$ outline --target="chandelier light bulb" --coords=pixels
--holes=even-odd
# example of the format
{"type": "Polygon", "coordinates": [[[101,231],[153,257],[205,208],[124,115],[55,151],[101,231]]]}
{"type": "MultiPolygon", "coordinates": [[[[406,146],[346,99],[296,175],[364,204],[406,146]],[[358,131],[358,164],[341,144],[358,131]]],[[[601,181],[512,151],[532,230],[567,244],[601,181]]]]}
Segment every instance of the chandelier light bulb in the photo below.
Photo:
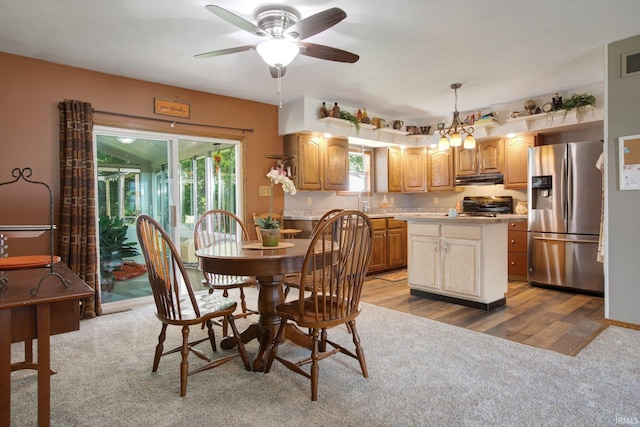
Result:
{"type": "Polygon", "coordinates": [[[454,147],[458,147],[462,145],[462,139],[460,133],[455,132],[450,135],[450,140],[449,142],[450,146],[454,147]]]}
{"type": "Polygon", "coordinates": [[[441,151],[445,151],[449,149],[449,141],[446,136],[442,136],[439,140],[438,145],[438,149],[441,151]]]}
{"type": "Polygon", "coordinates": [[[268,65],[278,68],[285,67],[290,64],[299,52],[299,49],[297,45],[285,39],[271,39],[273,40],[268,40],[261,43],[256,47],[257,52],[268,65]]]}
{"type": "Polygon", "coordinates": [[[468,149],[472,149],[476,147],[476,143],[475,138],[471,135],[467,135],[464,140],[463,143],[463,148],[468,149]]]}

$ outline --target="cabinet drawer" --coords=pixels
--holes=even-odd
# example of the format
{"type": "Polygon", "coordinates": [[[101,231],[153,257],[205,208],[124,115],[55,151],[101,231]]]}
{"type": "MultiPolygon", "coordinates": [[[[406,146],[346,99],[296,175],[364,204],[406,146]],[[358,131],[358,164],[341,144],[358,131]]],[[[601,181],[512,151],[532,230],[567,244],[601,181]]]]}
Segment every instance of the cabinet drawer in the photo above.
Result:
{"type": "Polygon", "coordinates": [[[439,237],[440,231],[440,225],[436,224],[411,223],[409,226],[409,235],[430,236],[439,237]]]}
{"type": "Polygon", "coordinates": [[[527,253],[508,253],[508,274],[510,275],[527,276],[527,253]]]}
{"type": "Polygon", "coordinates": [[[527,232],[519,231],[513,231],[509,230],[508,235],[508,252],[527,253],[527,232]]]}
{"type": "Polygon", "coordinates": [[[509,222],[508,226],[508,230],[523,231],[527,232],[528,228],[527,225],[527,221],[522,221],[520,222],[509,222]]]}
{"type": "Polygon", "coordinates": [[[401,229],[406,227],[406,221],[393,219],[387,219],[387,228],[390,229],[401,229]]]}
{"type": "Polygon", "coordinates": [[[442,225],[442,236],[450,238],[475,239],[481,239],[482,233],[482,227],[478,226],[466,226],[446,225],[442,225]]]}
{"type": "Polygon", "coordinates": [[[387,226],[386,219],[384,218],[380,218],[382,219],[371,219],[371,220],[373,227],[374,230],[386,230],[387,226]]]}

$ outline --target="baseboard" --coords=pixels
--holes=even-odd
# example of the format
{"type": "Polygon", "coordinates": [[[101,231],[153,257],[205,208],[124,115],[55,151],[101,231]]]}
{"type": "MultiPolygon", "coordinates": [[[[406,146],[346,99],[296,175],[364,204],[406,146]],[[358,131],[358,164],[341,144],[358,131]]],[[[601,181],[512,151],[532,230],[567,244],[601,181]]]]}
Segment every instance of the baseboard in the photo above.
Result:
{"type": "Polygon", "coordinates": [[[410,294],[416,296],[424,297],[435,300],[448,302],[452,303],[480,309],[487,311],[506,304],[506,298],[502,298],[498,300],[488,303],[477,302],[464,299],[429,292],[416,289],[410,289],[410,294]]]}
{"type": "Polygon", "coordinates": [[[605,322],[609,325],[622,327],[636,330],[640,330],[640,325],[626,322],[617,321],[615,320],[605,319],[605,322]]]}

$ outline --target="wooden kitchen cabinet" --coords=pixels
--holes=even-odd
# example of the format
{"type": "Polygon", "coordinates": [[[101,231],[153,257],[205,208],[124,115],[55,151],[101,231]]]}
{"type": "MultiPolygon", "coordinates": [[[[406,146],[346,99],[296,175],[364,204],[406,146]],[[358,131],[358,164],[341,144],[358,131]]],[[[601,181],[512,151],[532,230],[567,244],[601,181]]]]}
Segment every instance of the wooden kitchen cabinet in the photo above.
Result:
{"type": "Polygon", "coordinates": [[[527,280],[528,247],[527,240],[527,221],[523,222],[510,222],[508,225],[508,274],[510,280],[527,280]]]}
{"type": "Polygon", "coordinates": [[[501,268],[496,266],[497,261],[503,263],[507,256],[507,228],[505,223],[467,224],[451,224],[449,219],[436,219],[423,222],[418,218],[409,221],[408,230],[408,280],[412,295],[426,296],[485,309],[489,309],[505,303],[508,279],[506,265],[501,268]]]}
{"type": "Polygon", "coordinates": [[[402,149],[395,147],[387,147],[383,148],[376,148],[374,152],[375,168],[375,191],[380,193],[399,192],[426,192],[426,175],[427,161],[426,148],[422,147],[417,147],[402,149]]]}
{"type": "Polygon", "coordinates": [[[291,161],[292,167],[293,180],[298,190],[313,191],[347,191],[349,187],[349,152],[348,139],[335,137],[329,138],[307,134],[286,135],[284,141],[285,155],[294,156],[291,161]]]}
{"type": "Polygon", "coordinates": [[[505,144],[505,158],[504,185],[505,189],[527,189],[528,152],[529,148],[539,145],[542,137],[534,134],[527,135],[519,135],[513,138],[506,139],[505,144]]]}
{"type": "Polygon", "coordinates": [[[402,192],[402,150],[397,147],[383,147],[374,149],[375,177],[375,191],[380,193],[397,192],[402,192]]]}
{"type": "Polygon", "coordinates": [[[499,138],[480,141],[477,141],[475,149],[465,149],[463,146],[455,147],[455,166],[456,176],[465,176],[483,174],[487,174],[502,173],[504,168],[503,151],[503,139],[499,138]]]}
{"type": "Polygon", "coordinates": [[[429,192],[440,191],[453,191],[455,182],[454,169],[454,151],[452,147],[444,151],[442,151],[437,149],[429,150],[427,156],[427,188],[429,192]]]}
{"type": "Polygon", "coordinates": [[[426,148],[424,147],[405,148],[402,154],[403,165],[402,174],[403,192],[426,192],[426,179],[427,161],[426,148]]]}
{"type": "Polygon", "coordinates": [[[400,221],[389,218],[375,218],[371,219],[373,226],[374,234],[371,261],[369,266],[368,274],[407,267],[407,226],[405,221],[400,221]]]}

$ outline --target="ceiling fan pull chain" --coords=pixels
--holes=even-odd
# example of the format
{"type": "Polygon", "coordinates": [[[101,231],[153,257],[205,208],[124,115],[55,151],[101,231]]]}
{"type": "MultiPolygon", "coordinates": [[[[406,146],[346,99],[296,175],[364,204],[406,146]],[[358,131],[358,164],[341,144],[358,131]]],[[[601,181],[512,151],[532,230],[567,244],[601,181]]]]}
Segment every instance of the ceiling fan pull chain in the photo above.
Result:
{"type": "Polygon", "coordinates": [[[279,100],[279,108],[282,109],[282,102],[281,83],[281,68],[279,67],[277,67],[277,89],[279,100]]]}

